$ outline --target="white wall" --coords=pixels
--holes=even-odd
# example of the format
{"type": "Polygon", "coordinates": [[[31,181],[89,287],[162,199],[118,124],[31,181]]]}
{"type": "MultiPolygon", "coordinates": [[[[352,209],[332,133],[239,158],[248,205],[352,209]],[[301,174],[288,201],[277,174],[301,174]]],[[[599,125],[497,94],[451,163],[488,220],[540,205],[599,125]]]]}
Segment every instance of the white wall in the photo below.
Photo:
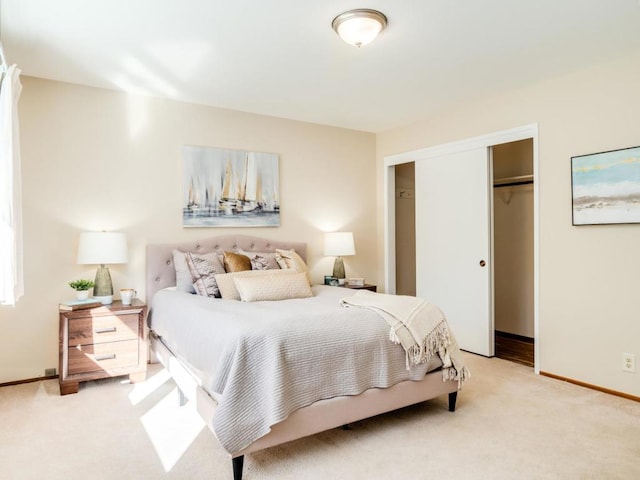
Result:
{"type": "Polygon", "coordinates": [[[16,308],[0,307],[0,327],[4,346],[0,351],[0,383],[42,376],[45,368],[58,367],[58,301],[74,296],[66,282],[80,277],[93,278],[96,268],[75,264],[79,232],[90,230],[124,231],[129,239],[130,263],[110,267],[115,287],[135,287],[144,298],[144,250],[146,244],[190,240],[213,235],[239,233],[308,242],[309,263],[314,281],[321,282],[324,274],[331,273],[333,258],[323,258],[323,231],[344,230],[354,231],[357,255],[344,258],[349,276],[376,278],[375,138],[372,134],[139,96],[32,78],[22,77],[24,88],[19,105],[23,166],[25,281],[25,295],[16,308]],[[182,168],[181,147],[185,144],[274,152],[280,154],[281,228],[183,228],[181,222],[182,168]]]}
{"type": "MultiPolygon", "coordinates": [[[[385,156],[437,145],[534,123],[539,123],[539,153],[540,169],[538,177],[540,192],[540,278],[539,342],[541,370],[636,396],[640,396],[640,371],[634,375],[621,371],[621,352],[635,353],[640,359],[640,305],[638,301],[640,254],[640,225],[587,226],[579,227],[571,226],[570,156],[640,145],[640,52],[561,77],[464,105],[416,125],[382,133],[377,136],[378,175],[378,205],[382,207],[383,160],[385,156]]],[[[378,220],[379,257],[383,249],[382,212],[381,207],[378,220]]],[[[383,265],[379,263],[378,285],[384,281],[383,265]]]]}

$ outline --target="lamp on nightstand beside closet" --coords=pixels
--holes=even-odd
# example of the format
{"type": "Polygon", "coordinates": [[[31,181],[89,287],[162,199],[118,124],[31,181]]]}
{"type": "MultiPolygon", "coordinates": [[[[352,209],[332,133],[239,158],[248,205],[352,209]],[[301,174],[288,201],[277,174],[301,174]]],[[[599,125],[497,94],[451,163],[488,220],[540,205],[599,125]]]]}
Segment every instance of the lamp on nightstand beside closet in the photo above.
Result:
{"type": "Polygon", "coordinates": [[[352,232],[333,232],[325,234],[325,241],[324,256],[336,256],[332,276],[338,279],[340,284],[344,285],[346,276],[342,256],[355,255],[355,251],[354,240],[352,232]]]}
{"type": "Polygon", "coordinates": [[[96,273],[93,292],[93,296],[104,305],[109,305],[113,303],[113,286],[109,270],[106,264],[122,264],[128,262],[128,252],[127,248],[126,237],[124,233],[110,232],[83,232],[80,237],[77,260],[77,264],[96,264],[100,265],[96,273]]]}

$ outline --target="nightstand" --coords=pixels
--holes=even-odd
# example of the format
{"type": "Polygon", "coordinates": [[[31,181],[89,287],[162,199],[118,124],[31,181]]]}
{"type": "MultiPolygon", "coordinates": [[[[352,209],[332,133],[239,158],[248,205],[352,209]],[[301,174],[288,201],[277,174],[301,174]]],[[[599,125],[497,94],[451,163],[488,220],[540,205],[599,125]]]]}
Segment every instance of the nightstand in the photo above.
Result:
{"type": "Polygon", "coordinates": [[[359,290],[368,290],[373,292],[377,292],[377,286],[372,284],[366,284],[358,286],[356,285],[351,285],[345,283],[345,284],[340,286],[347,288],[359,290]]]}
{"type": "Polygon", "coordinates": [[[61,395],[77,393],[80,382],[124,375],[129,375],[131,383],[145,380],[147,366],[146,321],[147,306],[141,301],[135,298],[131,305],[124,305],[119,301],[114,301],[113,304],[73,311],[59,311],[59,379],[61,395]]]}

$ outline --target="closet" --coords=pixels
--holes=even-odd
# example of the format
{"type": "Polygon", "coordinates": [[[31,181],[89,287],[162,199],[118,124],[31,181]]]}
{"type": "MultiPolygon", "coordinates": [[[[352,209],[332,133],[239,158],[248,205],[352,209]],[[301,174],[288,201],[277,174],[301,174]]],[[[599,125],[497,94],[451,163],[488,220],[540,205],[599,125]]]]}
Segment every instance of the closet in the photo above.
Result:
{"type": "Polygon", "coordinates": [[[396,227],[395,231],[396,257],[396,294],[416,296],[416,268],[415,213],[415,162],[409,162],[395,166],[395,219],[396,227]]]}
{"type": "Polygon", "coordinates": [[[533,181],[533,147],[531,139],[492,146],[493,185],[494,303],[495,356],[533,366],[534,334],[534,280],[533,181]]]}
{"type": "Polygon", "coordinates": [[[416,162],[394,163],[394,225],[395,261],[394,267],[395,293],[422,296],[443,307],[463,349],[487,356],[493,355],[533,365],[534,313],[534,240],[533,139],[527,139],[466,150],[452,154],[417,157],[416,162]]]}

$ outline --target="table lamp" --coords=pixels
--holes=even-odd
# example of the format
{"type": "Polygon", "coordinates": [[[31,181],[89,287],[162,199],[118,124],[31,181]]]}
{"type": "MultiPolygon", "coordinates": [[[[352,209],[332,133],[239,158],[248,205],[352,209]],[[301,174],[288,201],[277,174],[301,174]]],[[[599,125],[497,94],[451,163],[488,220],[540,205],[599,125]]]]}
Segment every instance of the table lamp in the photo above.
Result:
{"type": "Polygon", "coordinates": [[[95,298],[103,304],[107,305],[113,303],[113,286],[109,270],[104,264],[120,264],[128,262],[128,252],[125,234],[113,232],[83,232],[80,237],[77,259],[77,264],[98,264],[101,266],[97,269],[93,293],[95,298]]]}
{"type": "Polygon", "coordinates": [[[325,239],[324,256],[336,256],[333,271],[333,277],[337,278],[342,286],[345,282],[345,271],[342,256],[355,255],[355,251],[354,240],[352,232],[333,232],[325,234],[325,239]]]}

